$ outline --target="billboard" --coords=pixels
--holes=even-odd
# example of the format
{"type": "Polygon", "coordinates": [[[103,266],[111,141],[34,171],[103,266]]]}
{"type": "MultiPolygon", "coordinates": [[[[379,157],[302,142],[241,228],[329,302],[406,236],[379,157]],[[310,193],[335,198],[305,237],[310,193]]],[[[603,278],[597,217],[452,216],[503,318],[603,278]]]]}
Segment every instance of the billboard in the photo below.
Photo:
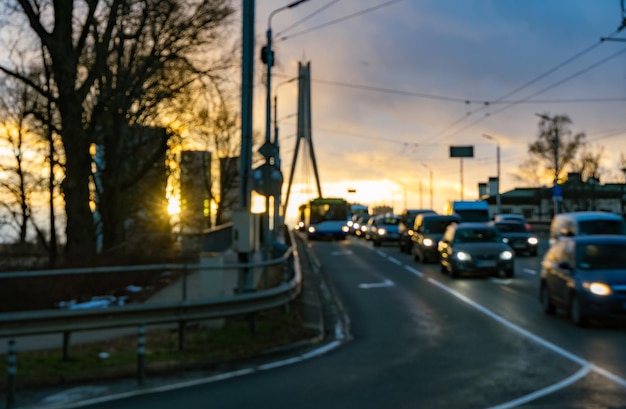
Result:
{"type": "Polygon", "coordinates": [[[473,146],[450,146],[450,156],[451,158],[455,158],[474,157],[473,146]]]}

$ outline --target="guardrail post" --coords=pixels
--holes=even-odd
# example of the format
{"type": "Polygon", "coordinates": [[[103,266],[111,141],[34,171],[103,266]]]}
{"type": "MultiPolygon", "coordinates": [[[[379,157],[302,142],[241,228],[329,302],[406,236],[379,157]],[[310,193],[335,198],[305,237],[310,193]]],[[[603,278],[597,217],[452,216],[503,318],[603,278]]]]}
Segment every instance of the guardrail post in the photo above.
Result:
{"type": "Polygon", "coordinates": [[[138,385],[141,386],[144,384],[145,378],[145,328],[143,324],[138,327],[137,350],[137,377],[138,385]]]}
{"type": "Polygon", "coordinates": [[[7,359],[7,380],[6,403],[6,408],[12,408],[15,403],[15,387],[16,365],[16,348],[14,339],[10,339],[8,342],[7,359]]]}
{"type": "Polygon", "coordinates": [[[186,301],[187,299],[187,269],[188,271],[187,266],[185,263],[183,270],[182,285],[182,301],[186,301]]]}
{"type": "Polygon", "coordinates": [[[178,333],[179,337],[178,341],[179,345],[179,351],[184,351],[186,346],[186,331],[187,327],[186,325],[186,321],[181,320],[178,324],[178,333]]]}
{"type": "Polygon", "coordinates": [[[64,331],[63,334],[62,356],[62,361],[68,361],[69,359],[69,347],[71,332],[69,331],[64,331]]]}

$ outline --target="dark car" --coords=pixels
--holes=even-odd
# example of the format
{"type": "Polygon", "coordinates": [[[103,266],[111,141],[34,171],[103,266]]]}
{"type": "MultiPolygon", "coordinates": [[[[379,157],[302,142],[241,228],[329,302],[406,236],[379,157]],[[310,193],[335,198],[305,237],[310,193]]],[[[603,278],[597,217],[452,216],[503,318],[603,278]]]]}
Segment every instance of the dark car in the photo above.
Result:
{"type": "Polygon", "coordinates": [[[428,209],[406,209],[400,216],[400,222],[398,226],[398,230],[399,238],[398,243],[400,251],[407,254],[411,253],[411,248],[413,244],[411,238],[414,232],[413,228],[416,217],[421,214],[437,214],[434,210],[428,209]]]}
{"type": "Polygon", "coordinates": [[[626,319],[626,235],[591,235],[589,236],[562,237],[553,244],[544,257],[541,268],[540,299],[545,314],[555,314],[557,307],[566,310],[572,322],[579,326],[584,326],[591,317],[626,319]]]}
{"type": "Polygon", "coordinates": [[[538,238],[528,231],[524,223],[513,221],[502,221],[493,223],[500,232],[503,238],[503,241],[513,248],[516,254],[528,254],[532,256],[537,256],[538,238]]]}
{"type": "Polygon", "coordinates": [[[452,223],[460,223],[461,219],[456,215],[442,215],[425,213],[417,216],[413,227],[412,244],[412,253],[415,261],[420,261],[424,263],[439,261],[438,244],[442,237],[448,225],[452,223]]]}
{"type": "Polygon", "coordinates": [[[380,246],[384,243],[389,242],[396,242],[399,240],[398,227],[400,220],[399,216],[390,214],[377,217],[374,228],[370,232],[374,246],[380,246]]]}
{"type": "Polygon", "coordinates": [[[360,237],[364,237],[367,229],[367,224],[369,219],[374,216],[368,215],[366,215],[360,214],[353,223],[352,227],[352,231],[355,236],[360,237]]]}
{"type": "Polygon", "coordinates": [[[453,278],[458,277],[460,273],[497,275],[509,277],[514,277],[514,261],[515,257],[513,249],[507,244],[502,241],[502,237],[499,231],[495,226],[484,223],[468,222],[453,223],[448,226],[438,246],[442,272],[447,272],[453,278]]]}
{"type": "Polygon", "coordinates": [[[494,217],[494,222],[515,222],[523,224],[525,226],[526,230],[530,231],[531,230],[531,226],[530,225],[523,215],[508,213],[510,214],[499,214],[494,217]]]}

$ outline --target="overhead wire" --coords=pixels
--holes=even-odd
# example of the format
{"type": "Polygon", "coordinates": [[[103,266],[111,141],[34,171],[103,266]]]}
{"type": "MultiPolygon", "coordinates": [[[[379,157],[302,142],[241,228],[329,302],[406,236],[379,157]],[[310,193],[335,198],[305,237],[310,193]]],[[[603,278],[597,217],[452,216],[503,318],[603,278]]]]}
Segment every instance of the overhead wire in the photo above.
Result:
{"type": "Polygon", "coordinates": [[[347,20],[356,17],[361,16],[367,13],[386,7],[404,0],[392,0],[385,3],[370,7],[371,8],[364,9],[352,14],[338,18],[311,28],[297,32],[289,36],[284,36],[276,41],[283,41],[315,31],[347,20]]]}
{"type": "MultiPolygon", "coordinates": [[[[576,60],[592,51],[605,41],[605,39],[601,39],[586,48],[541,74],[537,76],[518,87],[491,102],[486,102],[483,107],[474,110],[464,115],[445,128],[445,130],[437,133],[436,137],[446,133],[447,131],[475,113],[488,109],[492,104],[501,102],[506,98],[511,96],[525,89],[576,60]]],[[[454,136],[487,118],[525,101],[529,100],[533,97],[545,92],[586,72],[622,54],[625,50],[622,50],[574,74],[524,98],[519,101],[515,101],[508,104],[504,107],[483,116],[453,133],[444,137],[445,139],[454,136]]],[[[611,38],[621,30],[621,27],[607,37],[611,38]]]]}
{"type": "Polygon", "coordinates": [[[305,21],[313,17],[318,14],[327,9],[331,6],[340,1],[338,0],[332,0],[331,2],[323,6],[311,13],[302,18],[291,25],[285,28],[281,31],[276,33],[276,37],[279,37],[284,33],[303,23],[305,21]]]}

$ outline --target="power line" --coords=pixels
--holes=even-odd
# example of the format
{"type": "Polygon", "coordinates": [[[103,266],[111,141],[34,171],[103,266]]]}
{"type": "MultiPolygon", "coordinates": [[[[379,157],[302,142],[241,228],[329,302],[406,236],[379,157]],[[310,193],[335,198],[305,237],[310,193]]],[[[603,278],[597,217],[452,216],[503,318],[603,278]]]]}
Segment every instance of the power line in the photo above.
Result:
{"type": "Polygon", "coordinates": [[[365,9],[360,11],[319,25],[303,31],[297,32],[289,36],[285,36],[281,37],[278,41],[283,41],[291,38],[309,33],[347,20],[382,8],[394,4],[403,0],[392,0],[385,3],[365,9]]]}
{"type": "Polygon", "coordinates": [[[289,26],[281,31],[275,34],[277,38],[278,37],[279,37],[284,33],[299,25],[305,21],[313,17],[331,6],[339,1],[340,0],[332,0],[331,2],[325,5],[313,12],[301,19],[297,21],[293,24],[289,26]]]}
{"type": "MultiPolygon", "coordinates": [[[[579,98],[534,100],[530,99],[512,100],[502,100],[490,101],[464,98],[433,94],[415,91],[409,91],[391,88],[370,85],[349,83],[341,81],[318,79],[311,78],[311,82],[347,88],[358,89],[375,92],[398,95],[457,103],[461,103],[466,105],[477,104],[485,105],[508,104],[519,104],[523,103],[528,104],[567,103],[622,102],[626,101],[625,97],[601,97],[579,98]]],[[[281,74],[276,74],[277,77],[288,77],[287,75],[281,74]]]]}
{"type": "MultiPolygon", "coordinates": [[[[518,87],[491,102],[485,103],[483,107],[478,108],[465,114],[446,127],[444,131],[437,132],[436,137],[446,132],[470,116],[478,112],[487,109],[492,104],[501,102],[506,98],[517,93],[569,64],[590,52],[605,41],[601,39],[590,46],[589,46],[543,73],[537,76],[518,87]]],[[[478,120],[471,123],[473,125],[483,120],[490,115],[486,115],[478,120]]],[[[620,28],[607,37],[611,38],[621,30],[620,28]]],[[[458,133],[468,128],[467,126],[454,133],[458,133]]],[[[523,101],[530,99],[533,96],[538,94],[533,94],[533,95],[522,100],[523,101]]]]}
{"type": "Polygon", "coordinates": [[[464,103],[462,104],[478,103],[474,101],[463,98],[454,97],[415,92],[381,87],[358,84],[353,84],[344,82],[327,80],[313,79],[312,82],[320,83],[348,88],[358,89],[370,91],[390,94],[410,96],[427,99],[431,99],[451,102],[464,103]]]}

